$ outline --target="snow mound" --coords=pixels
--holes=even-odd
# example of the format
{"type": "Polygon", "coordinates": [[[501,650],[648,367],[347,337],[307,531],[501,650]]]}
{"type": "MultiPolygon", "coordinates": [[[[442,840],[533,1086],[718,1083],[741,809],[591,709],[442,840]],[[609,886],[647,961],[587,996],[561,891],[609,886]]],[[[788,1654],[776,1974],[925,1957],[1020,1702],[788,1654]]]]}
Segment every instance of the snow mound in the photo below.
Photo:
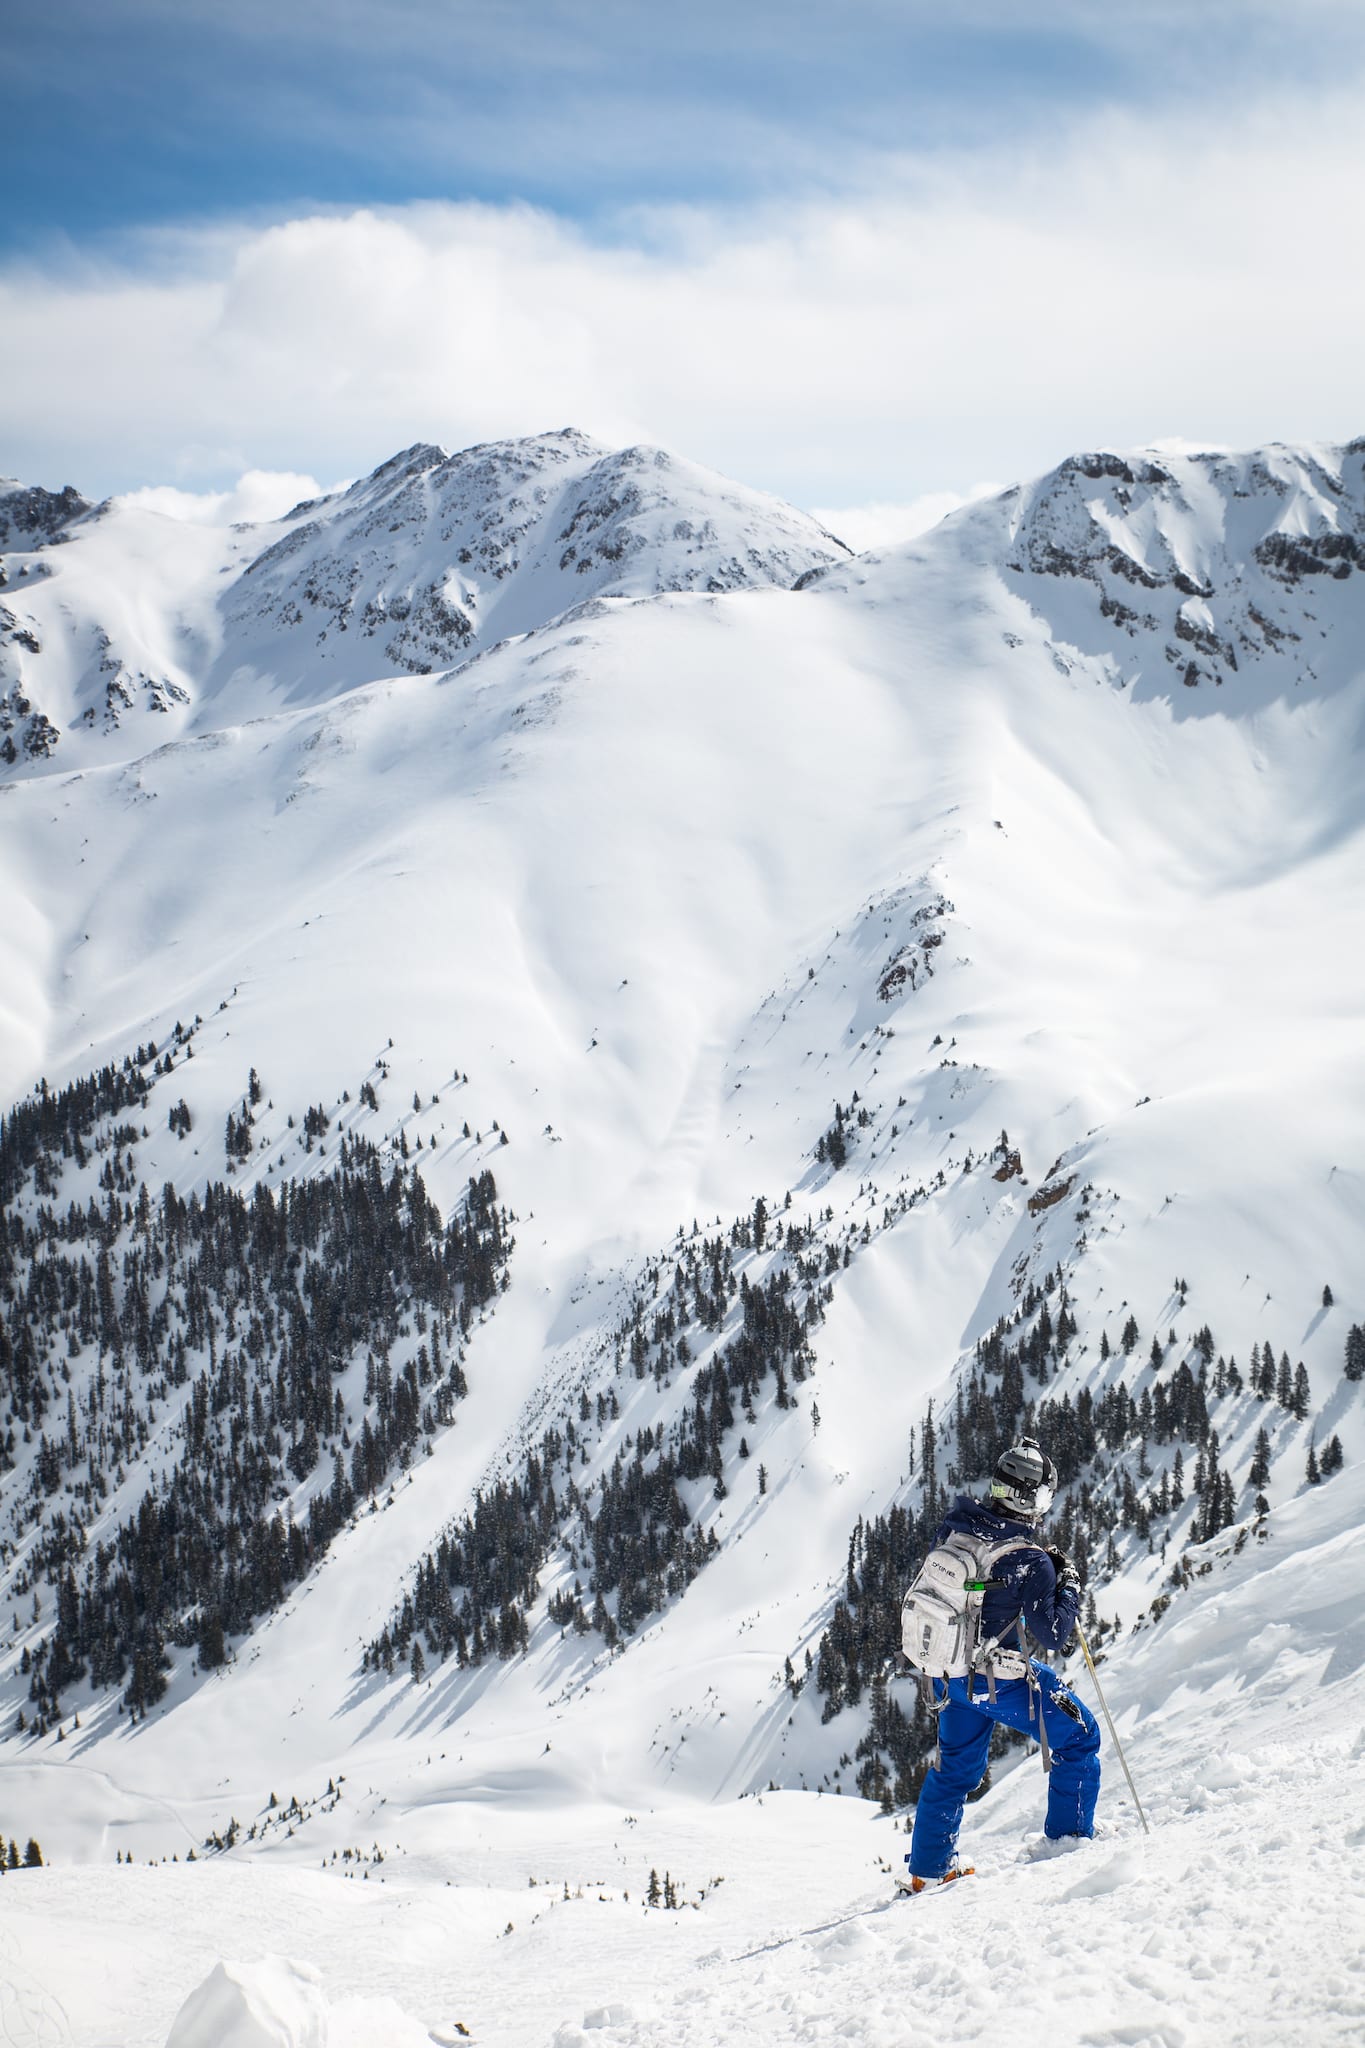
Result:
{"type": "Polygon", "coordinates": [[[1063,1896],[1064,1903],[1086,1898],[1103,1896],[1132,1882],[1142,1874],[1144,1861],[1141,1843],[1134,1843],[1125,1847],[1101,1866],[1080,1879],[1063,1896]]]}
{"type": "Polygon", "coordinates": [[[268,1956],[253,1964],[219,1962],[204,1982],[186,1999],[172,2026],[166,2048],[327,2048],[329,2037],[328,2011],[319,1973],[309,1965],[277,1956],[268,1956]]]}

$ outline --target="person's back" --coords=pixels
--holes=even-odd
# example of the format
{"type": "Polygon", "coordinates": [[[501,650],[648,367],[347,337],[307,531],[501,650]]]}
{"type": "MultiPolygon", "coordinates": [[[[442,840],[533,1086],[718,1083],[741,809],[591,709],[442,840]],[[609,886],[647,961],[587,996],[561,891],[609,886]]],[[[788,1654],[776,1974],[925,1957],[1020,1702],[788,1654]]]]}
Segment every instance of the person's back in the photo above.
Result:
{"type": "Polygon", "coordinates": [[[960,1494],[933,1538],[935,1546],[956,1531],[994,1544],[1015,1546],[997,1561],[983,1600],[981,1632],[983,1640],[1001,1641],[1014,1635],[1019,1617],[1044,1650],[1062,1651],[1074,1632],[1080,1605],[1079,1578],[1061,1580],[1053,1557],[1031,1526],[987,1503],[960,1494]]]}
{"type": "Polygon", "coordinates": [[[1004,1451],[995,1468],[989,1503],[960,1495],[934,1536],[935,1547],[956,1534],[990,1546],[990,1575],[985,1582],[971,1665],[966,1676],[925,1677],[938,1719],[939,1745],[918,1799],[904,1888],[914,1893],[969,1873],[952,1862],[965,1802],[985,1772],[995,1722],[1037,1735],[1050,1774],[1045,1832],[1050,1839],[1091,1835],[1099,1784],[1098,1727],[1088,1710],[1064,1687],[1048,1665],[1028,1657],[1024,1629],[1046,1650],[1062,1650],[1076,1627],[1081,1595],[1080,1575],[1070,1557],[1044,1547],[1036,1527],[1051,1504],[1057,1481],[1055,1467],[1031,1438],[1004,1451]]]}

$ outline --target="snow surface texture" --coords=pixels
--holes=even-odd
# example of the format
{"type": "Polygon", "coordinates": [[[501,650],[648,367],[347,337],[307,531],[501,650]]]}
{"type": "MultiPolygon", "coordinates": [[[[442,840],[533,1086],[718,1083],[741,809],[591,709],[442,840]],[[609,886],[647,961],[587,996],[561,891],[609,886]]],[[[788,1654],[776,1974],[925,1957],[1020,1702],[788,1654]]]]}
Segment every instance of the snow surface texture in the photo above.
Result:
{"type": "MultiPolygon", "coordinates": [[[[414,449],[350,492],[292,516],[271,539],[40,505],[45,545],[5,559],[11,660],[61,740],[17,755],[0,809],[0,1097],[71,1077],[202,1012],[192,1067],[176,1070],[200,1139],[191,1164],[160,1128],[138,1150],[150,1185],[222,1177],[222,1121],[257,1066],[273,1103],[241,1181],[308,1170],[285,1111],[355,1090],[381,1048],[393,1076],[369,1134],[423,1136],[422,1174],[443,1207],[485,1163],[520,1220],[512,1287],[474,1339],[458,1423],[217,1674],[179,1653],[165,1704],[134,1732],[105,1699],[82,1702],[80,1730],[0,1747],[0,1822],[39,1835],[53,1868],[6,1879],[0,2014],[11,2038],[157,2044],[218,1960],[284,1950],[321,1970],[332,2042],[465,2038],[501,2043],[990,2040],[1002,2024],[1093,2047],[1357,2040],[1362,2028],[1360,1392],[1340,1379],[1346,1328],[1365,1319],[1362,881],[1362,448],[1078,458],[1029,488],[966,508],[915,544],[850,563],[797,516],[689,470],[606,457],[573,435],[464,457],[414,449]],[[1205,1319],[1239,1360],[1264,1339],[1307,1363],[1310,1415],[1278,1421],[1266,1533],[1202,1546],[1191,1588],[1113,1648],[1102,1671],[1155,1832],[1142,1843],[1106,1741],[1106,1839],[1020,1868],[1043,1799],[1036,1761],[1018,1762],[968,1816],[975,1884],[878,1911],[907,1838],[837,1788],[864,1718],[789,1696],[781,1666],[820,1640],[854,1523],[905,1496],[908,1436],[1025,1283],[1061,1262],[1082,1334],[1068,1388],[1105,1384],[1097,1347],[1129,1314],[1179,1352],[1205,1319]],[[614,1657],[538,1617],[527,1657],[423,1681],[358,1675],[415,1559],[522,1442],[611,1375],[609,1333],[640,1273],[686,1231],[791,1196],[794,1212],[857,1244],[814,1339],[819,1371],[793,1410],[764,1409],[750,1441],[770,1483],[692,1502],[721,1548],[692,1587],[614,1657]],[[505,494],[548,494],[510,573],[449,560],[442,529],[491,462],[505,494]],[[139,694],[167,696],[163,747],[88,685],[99,633],[139,694]],[[391,602],[401,580],[476,621],[468,644],[417,642],[391,602]],[[301,1817],[187,1869],[209,1831],[264,1816],[274,1789],[301,1817]],[[856,1088],[871,1120],[844,1169],[820,1163],[816,1143],[856,1088]],[[1347,1468],[1320,1490],[1302,1485],[1311,1435],[1341,1434],[1347,1468]],[[650,500],[620,565],[616,463],[650,500]],[[760,572],[730,577],[752,504],[765,506],[760,572]],[[683,1911],[641,1907],[651,1867],[681,1880],[683,1911]],[[1000,1181],[983,1164],[1004,1127],[1022,1165],[1000,1181]],[[680,524],[725,535],[692,560],[680,524]]],[[[1165,1586],[1169,1562],[1131,1546],[1101,1605],[1129,1627],[1165,1586]]],[[[1239,1477],[1266,1411],[1250,1400],[1219,1429],[1239,1477]]],[[[0,1726],[14,1726],[27,1607],[0,1665],[0,1726]]],[[[661,1396],[630,1380],[621,1431],[653,1421],[661,1396]]]]}

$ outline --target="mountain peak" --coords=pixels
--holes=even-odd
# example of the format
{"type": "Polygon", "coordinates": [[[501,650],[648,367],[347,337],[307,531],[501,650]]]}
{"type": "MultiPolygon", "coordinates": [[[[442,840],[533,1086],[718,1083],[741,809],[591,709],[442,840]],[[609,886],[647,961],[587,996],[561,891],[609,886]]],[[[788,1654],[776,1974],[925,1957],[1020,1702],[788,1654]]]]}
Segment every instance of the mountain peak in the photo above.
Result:
{"type": "Polygon", "coordinates": [[[40,548],[58,537],[72,522],[91,510],[91,503],[69,484],[57,493],[38,486],[25,486],[16,479],[0,478],[0,551],[15,551],[40,548]]]}
{"type": "Polygon", "coordinates": [[[240,670],[245,645],[256,673],[320,695],[379,675],[450,667],[497,640],[533,629],[590,598],[655,596],[666,592],[791,585],[809,567],[843,558],[843,548],[804,513],[643,443],[613,451],[573,427],[535,436],[485,443],[449,455],[433,444],[413,444],[336,498],[302,509],[304,516],[251,561],[224,602],[228,643],[221,662],[240,670]]]}
{"type": "MultiPolygon", "coordinates": [[[[339,492],[297,505],[280,521],[222,532],[187,527],[159,537],[154,596],[135,514],[113,503],[79,549],[63,551],[58,590],[25,593],[25,608],[0,622],[0,720],[5,762],[18,771],[106,757],[112,735],[121,754],[160,743],[168,734],[141,725],[141,713],[171,714],[176,733],[199,724],[196,701],[211,698],[213,724],[237,723],[289,703],[317,702],[384,677],[449,669],[499,641],[535,630],[591,599],[641,599],[674,592],[791,586],[807,570],[846,558],[846,550],[805,513],[646,443],[612,450],[574,426],[535,435],[484,443],[451,453],[435,442],[415,441],[339,492]]],[[[13,545],[59,537],[88,506],[78,495],[16,489],[0,502],[13,545]]]]}
{"type": "MultiPolygon", "coordinates": [[[[920,604],[927,589],[977,572],[1024,605],[1061,666],[1144,697],[1167,696],[1182,714],[1252,709],[1279,698],[1323,694],[1355,674],[1365,588],[1365,440],[1338,446],[1271,445],[1253,450],[1143,448],[1075,452],[1040,477],[960,508],[915,542],[863,558],[845,573],[815,578],[822,588],[892,587],[903,600],[920,604]]],[[[1024,628],[1018,621],[1008,627],[1013,645],[1024,628]]]]}

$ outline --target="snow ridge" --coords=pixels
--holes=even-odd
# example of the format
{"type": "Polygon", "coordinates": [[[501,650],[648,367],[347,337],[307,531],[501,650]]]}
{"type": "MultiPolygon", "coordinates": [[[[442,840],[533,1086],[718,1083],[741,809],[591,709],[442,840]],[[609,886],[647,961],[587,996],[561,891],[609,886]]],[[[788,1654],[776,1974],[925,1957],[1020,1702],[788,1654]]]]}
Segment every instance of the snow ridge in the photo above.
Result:
{"type": "Polygon", "coordinates": [[[1360,615],[1361,570],[1365,568],[1365,439],[1330,448],[1273,447],[1251,453],[1102,452],[1072,456],[1042,478],[962,508],[915,544],[861,560],[852,571],[819,572],[820,582],[881,589],[904,581],[908,567],[942,579],[953,559],[992,566],[1046,628],[1050,653],[1064,673],[1074,666],[1140,697],[1171,696],[1178,716],[1213,709],[1209,692],[1230,691],[1240,711],[1286,696],[1332,690],[1353,671],[1350,636],[1360,615]]]}
{"type": "Polygon", "coordinates": [[[808,569],[847,558],[847,550],[804,513],[647,445],[613,451],[569,430],[450,453],[430,444],[414,444],[341,493],[302,504],[270,526],[191,531],[139,506],[110,502],[83,528],[71,525],[91,509],[73,492],[16,491],[0,498],[0,548],[14,552],[0,569],[31,602],[0,620],[0,773],[126,757],[169,736],[262,715],[284,704],[315,703],[381,677],[449,669],[505,637],[530,632],[586,601],[790,585],[808,569]],[[33,555],[55,537],[78,543],[56,564],[52,589],[36,590],[34,576],[55,566],[33,555]],[[153,737],[146,713],[166,720],[168,729],[153,737]]]}

